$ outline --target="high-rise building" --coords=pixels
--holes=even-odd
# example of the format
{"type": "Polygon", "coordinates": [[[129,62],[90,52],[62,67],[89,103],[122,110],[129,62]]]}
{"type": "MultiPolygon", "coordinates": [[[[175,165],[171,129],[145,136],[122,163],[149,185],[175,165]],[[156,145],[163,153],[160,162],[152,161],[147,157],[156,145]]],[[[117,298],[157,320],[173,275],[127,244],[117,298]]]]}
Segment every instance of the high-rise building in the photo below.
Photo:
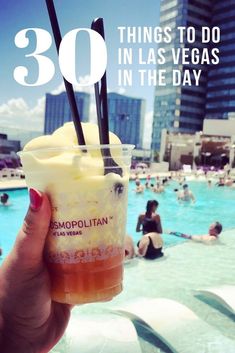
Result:
{"type": "Polygon", "coordinates": [[[151,150],[160,150],[161,130],[165,128],[170,131],[190,133],[201,130],[205,113],[205,106],[207,82],[207,74],[208,68],[204,65],[191,65],[174,64],[171,52],[172,48],[198,48],[201,50],[209,44],[202,44],[201,37],[201,26],[210,26],[211,20],[211,0],[165,0],[161,2],[160,17],[160,27],[170,27],[172,30],[172,42],[168,44],[161,43],[161,47],[165,48],[166,54],[166,63],[160,66],[162,70],[166,70],[166,86],[156,87],[154,107],[154,113],[151,150]],[[190,71],[192,85],[178,86],[173,86],[172,81],[172,70],[180,70],[183,75],[186,69],[190,71]],[[196,38],[195,42],[191,44],[185,41],[185,43],[180,43],[179,32],[176,28],[180,26],[187,27],[191,26],[195,28],[196,32],[196,38]],[[194,77],[192,74],[192,69],[201,70],[200,85],[196,86],[194,77]]]}
{"type": "Polygon", "coordinates": [[[142,99],[134,98],[119,94],[115,93],[108,93],[109,119],[109,125],[110,131],[114,132],[120,139],[122,143],[134,144],[138,148],[143,148],[143,130],[145,110],[145,101],[142,99]]]}
{"type": "Polygon", "coordinates": [[[219,26],[221,33],[221,39],[217,46],[220,51],[220,63],[217,65],[211,66],[208,75],[208,84],[206,106],[206,118],[215,119],[227,119],[230,117],[235,116],[235,0],[213,0],[213,7],[212,26],[219,26]]]}
{"type": "MultiPolygon", "coordinates": [[[[54,132],[54,131],[65,123],[71,121],[72,119],[70,108],[66,92],[63,92],[57,95],[50,94],[46,94],[45,120],[44,123],[44,134],[50,134],[54,132]]],[[[75,96],[76,100],[81,121],[85,122],[89,121],[89,111],[90,95],[86,93],[82,92],[75,92],[75,96]]]]}

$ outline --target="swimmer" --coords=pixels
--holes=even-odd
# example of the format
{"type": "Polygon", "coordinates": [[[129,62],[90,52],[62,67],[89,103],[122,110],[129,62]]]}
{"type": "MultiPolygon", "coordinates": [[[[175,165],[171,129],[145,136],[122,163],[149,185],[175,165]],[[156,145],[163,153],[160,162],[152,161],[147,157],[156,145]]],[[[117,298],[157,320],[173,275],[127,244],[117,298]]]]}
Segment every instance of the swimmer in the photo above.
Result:
{"type": "Polygon", "coordinates": [[[219,239],[219,235],[222,231],[222,225],[218,222],[214,222],[216,223],[211,224],[208,231],[208,234],[200,235],[188,235],[183,233],[177,232],[168,232],[168,234],[177,236],[183,238],[192,240],[196,242],[201,242],[207,244],[212,244],[219,239]]]}
{"type": "Polygon", "coordinates": [[[178,201],[182,201],[186,202],[193,201],[191,202],[195,203],[195,198],[191,190],[190,191],[187,184],[184,184],[183,187],[183,191],[179,192],[177,196],[178,200],[178,201]]]}
{"type": "Polygon", "coordinates": [[[174,191],[177,197],[177,200],[180,193],[179,189],[177,188],[175,188],[174,191]]]}
{"type": "Polygon", "coordinates": [[[152,188],[151,187],[150,183],[147,181],[145,184],[145,188],[148,189],[152,188]]]}
{"type": "Polygon", "coordinates": [[[233,185],[233,179],[232,181],[231,177],[228,177],[225,182],[225,186],[228,186],[229,187],[233,185]]]}
{"type": "Polygon", "coordinates": [[[4,206],[8,206],[11,204],[7,201],[9,200],[9,195],[7,193],[3,193],[0,198],[1,205],[4,206]]]}
{"type": "Polygon", "coordinates": [[[220,177],[219,180],[215,185],[219,187],[221,187],[225,186],[225,181],[223,177],[220,177]]]}
{"type": "Polygon", "coordinates": [[[165,191],[163,185],[162,187],[158,181],[156,184],[152,189],[153,192],[157,193],[161,193],[165,191]]]}
{"type": "Polygon", "coordinates": [[[144,185],[141,184],[139,179],[137,179],[135,183],[136,185],[136,187],[135,192],[138,193],[143,193],[145,189],[144,185]]]}
{"type": "Polygon", "coordinates": [[[210,180],[208,180],[207,185],[209,188],[212,187],[212,181],[210,180]]]}
{"type": "Polygon", "coordinates": [[[167,177],[162,180],[162,185],[165,186],[169,185],[169,179],[167,177]]]}
{"type": "Polygon", "coordinates": [[[155,178],[156,183],[159,182],[160,182],[160,177],[157,175],[155,178]]]}
{"type": "Polygon", "coordinates": [[[145,187],[146,189],[150,189],[151,187],[151,175],[150,174],[146,176],[146,180],[145,187]]]}

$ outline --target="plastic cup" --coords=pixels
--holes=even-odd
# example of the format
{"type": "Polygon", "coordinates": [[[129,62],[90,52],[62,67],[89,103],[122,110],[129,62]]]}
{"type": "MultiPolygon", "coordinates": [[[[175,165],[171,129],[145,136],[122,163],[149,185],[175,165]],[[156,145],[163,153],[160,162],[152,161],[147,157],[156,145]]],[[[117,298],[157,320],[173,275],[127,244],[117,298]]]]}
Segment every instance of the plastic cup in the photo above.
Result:
{"type": "Polygon", "coordinates": [[[132,145],[92,145],[69,147],[41,149],[19,153],[22,163],[28,187],[35,188],[47,194],[50,200],[52,208],[52,217],[45,246],[45,259],[47,263],[51,279],[52,287],[51,291],[53,300],[61,303],[78,304],[110,300],[122,291],[125,228],[126,224],[128,184],[132,145]],[[122,170],[123,176],[108,171],[111,167],[105,167],[100,151],[109,148],[113,159],[122,170]]]}

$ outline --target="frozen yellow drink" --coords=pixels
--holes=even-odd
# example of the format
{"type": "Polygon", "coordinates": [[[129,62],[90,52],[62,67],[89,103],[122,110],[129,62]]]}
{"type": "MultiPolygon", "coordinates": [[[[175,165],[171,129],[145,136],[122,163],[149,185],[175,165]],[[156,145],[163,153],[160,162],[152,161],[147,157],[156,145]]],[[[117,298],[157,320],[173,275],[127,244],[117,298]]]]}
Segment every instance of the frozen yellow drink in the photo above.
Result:
{"type": "Polygon", "coordinates": [[[47,193],[50,199],[52,207],[52,218],[45,248],[45,255],[52,281],[52,299],[63,303],[76,304],[109,300],[122,291],[123,261],[124,251],[123,247],[125,232],[129,169],[132,145],[121,145],[120,140],[114,134],[109,133],[111,145],[99,145],[98,128],[95,124],[87,123],[82,125],[87,146],[76,146],[77,139],[73,123],[67,123],[57,130],[50,136],[43,136],[35,139],[28,143],[20,155],[26,177],[27,185],[47,193]],[[122,176],[105,167],[101,152],[109,147],[112,158],[122,171],[122,176]]]}

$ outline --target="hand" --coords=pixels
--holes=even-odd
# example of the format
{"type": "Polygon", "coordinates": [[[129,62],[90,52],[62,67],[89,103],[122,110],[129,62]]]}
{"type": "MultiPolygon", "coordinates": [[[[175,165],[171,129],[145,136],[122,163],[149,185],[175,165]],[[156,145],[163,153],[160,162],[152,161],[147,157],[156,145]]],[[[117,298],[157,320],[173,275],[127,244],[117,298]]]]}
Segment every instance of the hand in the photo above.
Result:
{"type": "Polygon", "coordinates": [[[50,278],[45,264],[43,258],[43,252],[46,236],[47,235],[51,216],[51,209],[49,201],[46,194],[42,194],[33,189],[30,189],[30,206],[22,227],[16,239],[14,247],[0,268],[0,351],[6,353],[46,353],[55,345],[63,334],[68,323],[70,315],[70,306],[65,304],[56,303],[51,300],[50,291],[50,278]]]}

